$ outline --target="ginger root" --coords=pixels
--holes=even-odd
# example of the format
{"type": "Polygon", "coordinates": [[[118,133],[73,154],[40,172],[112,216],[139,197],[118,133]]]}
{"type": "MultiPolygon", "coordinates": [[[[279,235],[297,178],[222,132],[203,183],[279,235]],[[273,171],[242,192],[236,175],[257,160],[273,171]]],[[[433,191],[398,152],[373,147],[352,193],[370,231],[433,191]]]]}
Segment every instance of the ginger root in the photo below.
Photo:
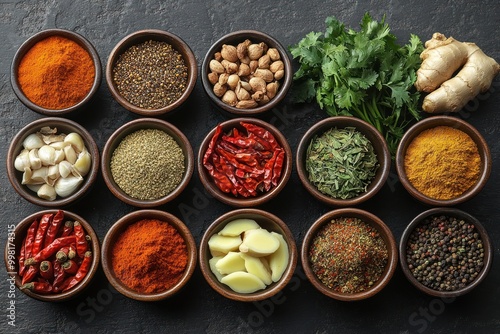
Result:
{"type": "Polygon", "coordinates": [[[484,93],[489,89],[494,78],[500,71],[500,65],[492,58],[488,56],[474,43],[460,42],[451,37],[447,38],[442,33],[434,33],[431,40],[428,40],[425,44],[426,49],[421,54],[422,63],[418,71],[415,86],[418,91],[430,93],[424,98],[422,109],[428,113],[451,112],[460,111],[466,104],[480,93],[484,93]],[[461,70],[452,78],[453,74],[461,68],[461,70]]]}

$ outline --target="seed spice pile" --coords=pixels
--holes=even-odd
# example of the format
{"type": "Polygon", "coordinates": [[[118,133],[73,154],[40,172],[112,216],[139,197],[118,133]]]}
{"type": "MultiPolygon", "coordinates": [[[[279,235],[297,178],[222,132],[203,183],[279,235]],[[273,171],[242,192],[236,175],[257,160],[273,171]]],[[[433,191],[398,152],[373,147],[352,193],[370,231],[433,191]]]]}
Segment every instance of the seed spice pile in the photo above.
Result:
{"type": "Polygon", "coordinates": [[[409,238],[406,251],[408,266],[414,277],[426,287],[439,291],[453,291],[463,288],[469,284],[478,276],[484,265],[484,252],[482,240],[474,225],[453,217],[443,216],[434,216],[427,219],[413,231],[409,238]]]}
{"type": "Polygon", "coordinates": [[[187,86],[187,79],[188,73],[186,64],[182,55],[178,52],[168,43],[158,41],[150,40],[143,43],[132,46],[121,55],[117,61],[113,69],[113,79],[120,94],[129,102],[138,107],[148,109],[158,109],[163,108],[173,103],[180,98],[187,86]]]}
{"type": "Polygon", "coordinates": [[[319,230],[312,242],[309,252],[309,257],[313,272],[325,286],[337,292],[350,294],[365,291],[375,284],[380,278],[388,262],[388,248],[376,229],[357,218],[337,218],[332,220],[319,230]]]}

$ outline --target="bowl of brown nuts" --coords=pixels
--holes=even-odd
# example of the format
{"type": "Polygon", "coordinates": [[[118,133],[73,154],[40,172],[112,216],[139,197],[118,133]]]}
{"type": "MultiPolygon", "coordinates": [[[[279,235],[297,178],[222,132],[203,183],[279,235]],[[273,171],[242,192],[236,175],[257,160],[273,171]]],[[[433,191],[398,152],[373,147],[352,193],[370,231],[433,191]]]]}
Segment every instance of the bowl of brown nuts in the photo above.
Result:
{"type": "Polygon", "coordinates": [[[203,86],[208,96],[219,109],[232,115],[247,116],[258,114],[270,110],[281,102],[286,95],[291,85],[292,79],[292,72],[291,63],[284,47],[275,39],[267,34],[253,30],[242,30],[227,34],[214,43],[207,53],[203,61],[201,72],[203,86]]]}

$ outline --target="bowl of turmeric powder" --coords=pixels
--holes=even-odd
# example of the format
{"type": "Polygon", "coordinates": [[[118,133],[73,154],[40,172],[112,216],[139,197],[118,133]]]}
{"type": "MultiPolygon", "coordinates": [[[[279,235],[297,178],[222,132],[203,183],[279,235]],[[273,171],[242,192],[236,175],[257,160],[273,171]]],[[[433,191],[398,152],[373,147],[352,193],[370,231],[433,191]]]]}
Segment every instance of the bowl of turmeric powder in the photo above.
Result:
{"type": "Polygon", "coordinates": [[[90,101],[100,86],[102,75],[102,70],[99,55],[95,48],[86,38],[75,32],[62,29],[48,29],[39,32],[27,39],[16,52],[11,67],[11,84],[14,91],[21,102],[30,109],[43,115],[52,116],[60,116],[80,109],[90,101]]]}
{"type": "Polygon", "coordinates": [[[404,135],[398,147],[396,155],[396,167],[401,183],[411,196],[424,203],[433,206],[452,206],[465,202],[478,194],[485,185],[490,175],[491,169],[491,154],[487,143],[479,131],[466,121],[452,116],[433,116],[420,121],[411,127],[404,135]]]}

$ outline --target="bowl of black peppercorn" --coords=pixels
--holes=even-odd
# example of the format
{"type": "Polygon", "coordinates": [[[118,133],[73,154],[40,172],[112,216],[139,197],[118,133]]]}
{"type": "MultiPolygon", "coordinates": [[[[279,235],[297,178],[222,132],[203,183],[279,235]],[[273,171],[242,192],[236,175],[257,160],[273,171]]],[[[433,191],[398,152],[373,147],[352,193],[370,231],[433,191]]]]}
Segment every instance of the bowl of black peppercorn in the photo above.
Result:
{"type": "Polygon", "coordinates": [[[412,285],[421,291],[432,296],[444,298],[452,298],[468,293],[479,285],[486,277],[491,267],[493,255],[493,248],[487,232],[478,219],[463,211],[453,208],[433,208],[420,214],[412,220],[403,233],[400,242],[400,263],[405,275],[412,285]]]}

